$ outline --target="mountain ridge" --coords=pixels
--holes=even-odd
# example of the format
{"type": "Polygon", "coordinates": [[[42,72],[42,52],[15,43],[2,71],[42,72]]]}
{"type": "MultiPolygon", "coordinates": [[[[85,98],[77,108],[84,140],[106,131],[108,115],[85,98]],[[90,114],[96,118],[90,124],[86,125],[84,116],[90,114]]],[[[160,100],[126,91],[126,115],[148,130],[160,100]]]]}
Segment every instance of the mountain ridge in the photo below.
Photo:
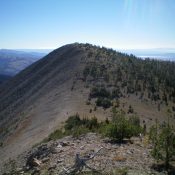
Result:
{"type": "MultiPolygon", "coordinates": [[[[114,107],[118,110],[122,110],[130,115],[131,109],[134,109],[133,115],[139,115],[141,118],[141,122],[145,122],[149,124],[158,118],[162,121],[166,120],[163,116],[167,113],[167,110],[173,108],[174,92],[174,86],[173,82],[174,74],[174,63],[170,62],[162,62],[153,60],[141,60],[132,55],[122,54],[111,49],[101,48],[87,44],[80,44],[76,43],[63,46],[53,51],[42,59],[34,63],[22,71],[13,78],[0,86],[0,128],[1,126],[0,138],[3,143],[3,146],[0,151],[3,161],[10,157],[14,157],[31,147],[34,144],[42,140],[50,133],[64,122],[69,116],[78,112],[82,116],[92,117],[95,115],[98,119],[103,120],[110,117],[111,111],[114,107]],[[106,95],[102,98],[99,97],[100,93],[92,96],[94,87],[98,88],[102,88],[106,95]],[[98,106],[103,104],[103,100],[110,103],[111,106],[98,106]],[[163,70],[168,70],[169,67],[172,74],[167,74],[163,70]],[[163,80],[162,82],[159,73],[162,73],[163,80]],[[97,104],[98,100],[102,100],[102,102],[97,104]],[[166,92],[163,94],[162,88],[166,92]],[[156,76],[155,80],[151,78],[156,76]]],[[[174,114],[172,109],[170,113],[174,114]]],[[[175,119],[171,118],[172,122],[175,119]]]]}

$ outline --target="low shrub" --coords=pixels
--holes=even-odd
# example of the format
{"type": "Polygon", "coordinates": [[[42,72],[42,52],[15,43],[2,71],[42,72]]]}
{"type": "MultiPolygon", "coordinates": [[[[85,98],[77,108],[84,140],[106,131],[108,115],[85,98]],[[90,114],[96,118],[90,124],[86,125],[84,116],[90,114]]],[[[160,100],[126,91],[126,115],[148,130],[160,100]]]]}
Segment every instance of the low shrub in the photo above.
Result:
{"type": "Polygon", "coordinates": [[[104,108],[105,109],[106,109],[112,106],[112,104],[110,100],[106,98],[103,98],[99,97],[96,101],[96,105],[104,108]]]}
{"type": "Polygon", "coordinates": [[[94,87],[91,89],[90,96],[91,98],[95,98],[99,97],[106,98],[110,98],[111,95],[109,91],[107,91],[107,89],[103,87],[102,88],[94,87]]]}
{"type": "Polygon", "coordinates": [[[65,123],[66,123],[64,127],[66,135],[73,134],[73,136],[77,136],[83,134],[84,134],[91,131],[91,132],[95,132],[98,129],[99,125],[97,118],[94,115],[94,117],[90,119],[86,118],[80,119],[79,114],[75,114],[77,115],[71,116],[67,119],[65,123]]]}
{"type": "MultiPolygon", "coordinates": [[[[56,130],[50,134],[47,138],[46,138],[40,143],[46,143],[51,140],[55,140],[63,138],[63,137],[67,135],[62,131],[63,130],[58,129],[56,130]]],[[[34,146],[34,147],[38,145],[39,143],[35,145],[34,146]]]]}
{"type": "Polygon", "coordinates": [[[80,127],[75,127],[72,132],[71,132],[73,137],[77,138],[81,135],[86,134],[91,131],[87,128],[83,126],[78,126],[80,127]]]}
{"type": "Polygon", "coordinates": [[[64,130],[70,130],[75,127],[80,126],[82,122],[79,116],[79,114],[78,114],[71,116],[66,120],[64,128],[66,129],[64,130]]]}
{"type": "Polygon", "coordinates": [[[109,123],[106,127],[105,135],[114,140],[119,140],[117,141],[122,142],[124,138],[130,139],[132,136],[138,136],[141,131],[142,133],[142,129],[141,127],[139,122],[138,124],[137,118],[129,119],[127,119],[123,113],[114,113],[112,117],[112,122],[109,123]]]}

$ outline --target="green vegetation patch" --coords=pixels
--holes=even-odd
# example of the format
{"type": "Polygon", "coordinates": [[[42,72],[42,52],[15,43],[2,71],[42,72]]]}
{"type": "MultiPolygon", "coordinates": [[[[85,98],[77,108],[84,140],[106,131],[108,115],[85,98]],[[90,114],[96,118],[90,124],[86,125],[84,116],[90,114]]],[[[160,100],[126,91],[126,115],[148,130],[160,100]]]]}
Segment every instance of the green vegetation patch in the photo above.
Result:
{"type": "Polygon", "coordinates": [[[112,102],[107,98],[104,98],[101,97],[97,98],[96,102],[96,106],[99,106],[104,108],[104,109],[108,108],[112,106],[112,102]]]}
{"type": "Polygon", "coordinates": [[[54,132],[50,134],[47,138],[43,140],[43,142],[47,142],[51,140],[56,140],[62,138],[66,136],[71,135],[74,137],[78,137],[83,134],[85,134],[89,132],[97,132],[97,131],[99,128],[100,124],[98,122],[96,117],[90,118],[92,119],[85,118],[81,119],[78,113],[74,115],[70,116],[65,122],[64,128],[55,130],[54,132]]]}
{"type": "Polygon", "coordinates": [[[94,132],[99,133],[104,136],[106,136],[114,140],[121,142],[126,138],[127,139],[133,136],[138,136],[143,130],[141,126],[140,125],[140,121],[138,117],[134,116],[130,116],[130,118],[126,118],[125,114],[121,112],[115,112],[114,110],[113,114],[112,119],[111,121],[107,119],[106,120],[102,122],[98,122],[97,118],[95,116],[92,118],[85,118],[81,119],[78,113],[74,115],[69,117],[66,121],[63,129],[59,129],[50,134],[44,141],[45,142],[52,140],[60,139],[61,138],[65,136],[71,135],[74,137],[78,137],[89,132],[94,132]]]}

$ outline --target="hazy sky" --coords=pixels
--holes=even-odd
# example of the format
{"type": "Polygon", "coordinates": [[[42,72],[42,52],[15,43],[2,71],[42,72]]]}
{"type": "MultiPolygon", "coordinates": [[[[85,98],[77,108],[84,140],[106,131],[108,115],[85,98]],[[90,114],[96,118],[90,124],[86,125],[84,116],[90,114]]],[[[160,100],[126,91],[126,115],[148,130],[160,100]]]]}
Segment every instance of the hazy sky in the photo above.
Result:
{"type": "Polygon", "coordinates": [[[0,0],[0,48],[7,48],[11,49],[24,48],[56,48],[62,45],[75,42],[86,42],[98,45],[105,45],[103,46],[122,49],[149,48],[175,48],[175,0],[0,0]]]}

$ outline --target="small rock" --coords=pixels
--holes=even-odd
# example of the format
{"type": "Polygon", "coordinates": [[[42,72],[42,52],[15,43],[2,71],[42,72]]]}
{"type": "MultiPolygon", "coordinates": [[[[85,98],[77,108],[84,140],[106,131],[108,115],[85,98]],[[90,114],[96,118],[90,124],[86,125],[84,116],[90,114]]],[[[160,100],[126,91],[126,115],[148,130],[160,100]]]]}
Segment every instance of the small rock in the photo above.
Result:
{"type": "Polygon", "coordinates": [[[85,146],[86,145],[84,145],[79,148],[82,150],[83,150],[85,146]]]}
{"type": "Polygon", "coordinates": [[[47,157],[43,159],[42,160],[43,164],[44,163],[49,161],[49,158],[47,157]]]}
{"type": "Polygon", "coordinates": [[[127,154],[133,154],[133,151],[129,150],[127,150],[127,154]]]}
{"type": "Polygon", "coordinates": [[[59,163],[63,162],[63,159],[59,159],[58,158],[57,163],[59,163]]]}
{"type": "Polygon", "coordinates": [[[58,148],[52,148],[51,151],[52,154],[55,154],[63,152],[63,150],[58,148]]]}
{"type": "Polygon", "coordinates": [[[39,160],[35,158],[33,160],[33,166],[41,166],[42,162],[39,160]]]}
{"type": "Polygon", "coordinates": [[[56,168],[56,164],[51,165],[48,169],[49,171],[55,169],[56,168]]]}
{"type": "Polygon", "coordinates": [[[18,172],[22,172],[23,170],[23,168],[17,168],[16,171],[18,172]]]}
{"type": "Polygon", "coordinates": [[[63,147],[70,145],[69,144],[69,142],[61,141],[63,142],[60,142],[58,146],[57,147],[59,146],[60,148],[60,146],[63,147]]]}
{"type": "Polygon", "coordinates": [[[57,147],[58,148],[62,148],[63,147],[60,143],[57,147]]]}

